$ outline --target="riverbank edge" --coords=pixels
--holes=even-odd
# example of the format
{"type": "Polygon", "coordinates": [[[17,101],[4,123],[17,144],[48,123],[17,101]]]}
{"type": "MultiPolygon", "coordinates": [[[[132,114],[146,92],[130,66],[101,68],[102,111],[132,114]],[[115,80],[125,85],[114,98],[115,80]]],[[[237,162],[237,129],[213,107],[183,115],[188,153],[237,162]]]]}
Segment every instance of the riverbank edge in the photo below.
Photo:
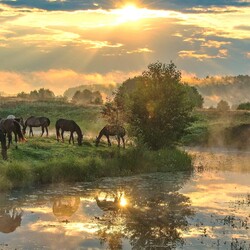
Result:
{"type": "Polygon", "coordinates": [[[153,151],[140,147],[129,147],[125,149],[122,148],[102,146],[97,149],[90,143],[86,143],[83,150],[79,147],[66,144],[58,144],[54,142],[49,144],[45,144],[41,142],[34,141],[25,146],[20,149],[14,149],[10,152],[8,161],[4,161],[0,160],[0,191],[6,191],[18,188],[24,188],[30,186],[37,186],[45,184],[52,184],[66,182],[72,183],[76,182],[95,181],[104,177],[117,177],[130,176],[138,174],[161,172],[184,171],[193,169],[192,160],[191,156],[183,150],[175,148],[165,148],[157,151],[153,151]],[[48,152],[56,145],[60,145],[60,149],[57,154],[52,156],[48,152]],[[26,160],[24,155],[28,150],[29,154],[26,160]],[[48,154],[42,157],[45,149],[48,154]]]}

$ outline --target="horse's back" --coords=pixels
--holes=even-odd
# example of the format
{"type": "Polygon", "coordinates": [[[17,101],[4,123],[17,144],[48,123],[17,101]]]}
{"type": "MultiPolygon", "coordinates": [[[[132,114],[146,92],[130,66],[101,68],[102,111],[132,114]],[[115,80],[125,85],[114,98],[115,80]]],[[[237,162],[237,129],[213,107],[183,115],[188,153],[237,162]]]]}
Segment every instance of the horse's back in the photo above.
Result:
{"type": "Polygon", "coordinates": [[[26,125],[29,126],[37,127],[44,126],[48,126],[50,125],[50,121],[49,118],[45,117],[40,117],[30,116],[25,122],[26,125]]]}
{"type": "Polygon", "coordinates": [[[124,127],[120,125],[106,125],[103,129],[104,133],[105,132],[104,134],[106,134],[110,136],[115,136],[117,135],[122,137],[125,136],[126,132],[124,127]]]}
{"type": "Polygon", "coordinates": [[[71,131],[74,130],[77,125],[75,121],[61,118],[57,120],[56,123],[56,128],[58,129],[60,128],[67,131],[71,131]]]}

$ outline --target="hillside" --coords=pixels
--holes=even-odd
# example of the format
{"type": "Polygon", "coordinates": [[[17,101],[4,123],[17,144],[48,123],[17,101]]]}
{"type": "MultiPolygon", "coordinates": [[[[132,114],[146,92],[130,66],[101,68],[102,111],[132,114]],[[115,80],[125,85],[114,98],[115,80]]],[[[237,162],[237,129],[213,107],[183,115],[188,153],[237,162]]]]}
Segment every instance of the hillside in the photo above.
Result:
{"type": "Polygon", "coordinates": [[[215,107],[220,100],[224,100],[228,102],[231,106],[235,106],[245,102],[250,102],[250,97],[249,95],[250,91],[250,76],[246,75],[240,75],[236,76],[214,77],[208,77],[201,79],[197,78],[193,78],[190,80],[188,80],[188,83],[196,87],[197,89],[204,98],[204,107],[208,107],[213,106],[215,107]]]}

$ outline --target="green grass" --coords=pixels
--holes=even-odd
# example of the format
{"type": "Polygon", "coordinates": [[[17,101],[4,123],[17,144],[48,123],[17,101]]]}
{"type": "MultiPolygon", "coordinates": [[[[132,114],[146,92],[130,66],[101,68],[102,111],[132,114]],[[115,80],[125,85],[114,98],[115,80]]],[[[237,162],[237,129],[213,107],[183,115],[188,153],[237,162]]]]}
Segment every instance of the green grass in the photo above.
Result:
{"type": "Polygon", "coordinates": [[[35,137],[30,139],[25,143],[19,144],[18,150],[12,146],[8,151],[8,161],[0,160],[0,190],[5,190],[33,185],[45,184],[63,182],[68,182],[91,181],[101,177],[126,176],[135,174],[156,172],[159,171],[163,172],[181,170],[192,170],[191,158],[187,154],[176,149],[163,149],[159,151],[150,151],[143,147],[129,147],[125,149],[119,148],[115,145],[108,147],[106,143],[101,143],[99,147],[95,147],[93,141],[85,141],[83,146],[74,145],[66,143],[58,142],[53,138],[45,138],[35,137]]]}
{"type": "Polygon", "coordinates": [[[7,102],[0,102],[0,117],[6,117],[10,114],[17,116],[21,116],[25,119],[31,115],[38,116],[46,116],[52,121],[49,130],[54,130],[54,124],[58,118],[63,118],[75,120],[83,130],[84,136],[84,142],[82,146],[74,145],[68,143],[68,134],[65,132],[65,143],[57,142],[54,134],[52,132],[48,138],[36,136],[29,138],[27,142],[19,144],[16,150],[13,144],[8,151],[8,161],[3,161],[0,157],[0,191],[15,188],[45,184],[63,182],[91,181],[102,177],[125,176],[143,173],[149,173],[159,171],[165,171],[188,170],[192,169],[191,159],[187,154],[176,149],[163,149],[159,151],[151,151],[142,146],[138,147],[129,146],[125,149],[122,148],[118,149],[116,145],[108,147],[106,142],[100,143],[99,147],[95,147],[92,139],[87,140],[86,134],[93,138],[97,135],[100,129],[104,126],[105,122],[100,116],[100,106],[77,106],[69,103],[54,101],[45,102],[39,101],[19,101],[15,99],[7,102]]]}
{"type": "Polygon", "coordinates": [[[181,143],[185,145],[192,146],[229,146],[227,142],[230,141],[226,134],[228,130],[229,130],[242,124],[250,124],[250,112],[242,111],[236,110],[238,111],[228,111],[222,112],[214,110],[200,110],[194,112],[194,117],[195,115],[196,120],[187,130],[187,134],[183,137],[181,143]]]}
{"type": "Polygon", "coordinates": [[[75,121],[81,128],[84,134],[87,132],[96,134],[103,126],[105,122],[100,115],[101,106],[78,106],[67,102],[51,101],[44,102],[40,101],[11,101],[7,102],[0,103],[0,117],[2,118],[6,117],[11,114],[15,115],[17,117],[22,117],[26,119],[31,116],[44,116],[49,118],[51,122],[49,130],[54,130],[56,120],[60,118],[71,119],[75,121]]]}

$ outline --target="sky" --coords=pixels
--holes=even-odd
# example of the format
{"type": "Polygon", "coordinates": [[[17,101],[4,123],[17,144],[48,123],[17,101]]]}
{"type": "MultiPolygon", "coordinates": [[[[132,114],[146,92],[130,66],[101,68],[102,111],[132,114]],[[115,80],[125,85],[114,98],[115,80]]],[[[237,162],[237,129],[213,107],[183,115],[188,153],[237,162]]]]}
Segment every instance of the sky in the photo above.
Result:
{"type": "Polygon", "coordinates": [[[110,84],[121,83],[128,78],[141,74],[149,64],[158,61],[169,64],[172,60],[185,77],[195,77],[218,76],[246,74],[250,75],[250,0],[132,0],[128,1],[98,0],[0,0],[0,93],[15,94],[22,91],[26,92],[43,87],[51,89],[58,95],[62,95],[67,88],[85,84],[110,84]]]}

